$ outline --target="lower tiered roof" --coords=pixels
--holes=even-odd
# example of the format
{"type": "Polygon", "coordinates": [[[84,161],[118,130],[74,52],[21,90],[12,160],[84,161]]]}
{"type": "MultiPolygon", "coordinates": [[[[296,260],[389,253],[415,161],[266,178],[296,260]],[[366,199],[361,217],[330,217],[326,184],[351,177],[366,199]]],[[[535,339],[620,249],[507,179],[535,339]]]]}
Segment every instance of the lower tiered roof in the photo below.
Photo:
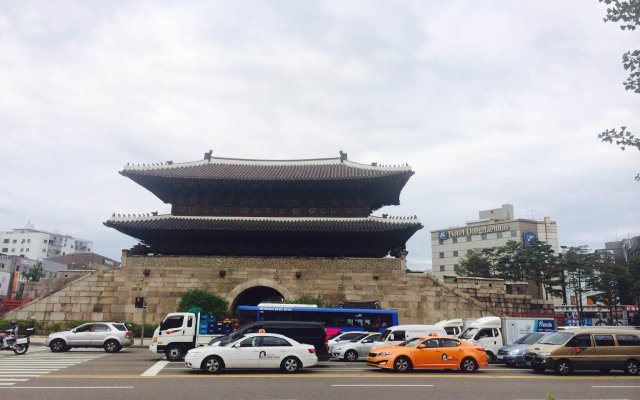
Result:
{"type": "Polygon", "coordinates": [[[148,252],[155,254],[174,255],[240,255],[273,256],[380,257],[403,250],[407,241],[415,232],[423,227],[416,217],[394,218],[368,216],[361,218],[292,218],[260,217],[196,216],[148,215],[115,215],[103,224],[140,240],[148,248],[148,252]]]}

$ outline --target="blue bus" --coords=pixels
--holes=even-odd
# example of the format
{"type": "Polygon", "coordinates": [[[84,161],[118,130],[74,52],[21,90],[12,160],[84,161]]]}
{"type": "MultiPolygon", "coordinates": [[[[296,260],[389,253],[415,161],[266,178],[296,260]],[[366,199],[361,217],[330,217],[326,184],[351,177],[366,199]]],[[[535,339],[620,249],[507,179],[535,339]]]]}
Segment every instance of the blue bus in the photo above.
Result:
{"type": "Polygon", "coordinates": [[[290,321],[317,322],[323,324],[327,332],[327,337],[331,337],[337,333],[348,331],[367,331],[382,332],[388,327],[398,325],[398,314],[396,309],[371,309],[349,308],[327,308],[310,305],[294,304],[263,304],[255,306],[242,305],[237,307],[237,315],[240,325],[256,321],[290,321]]]}

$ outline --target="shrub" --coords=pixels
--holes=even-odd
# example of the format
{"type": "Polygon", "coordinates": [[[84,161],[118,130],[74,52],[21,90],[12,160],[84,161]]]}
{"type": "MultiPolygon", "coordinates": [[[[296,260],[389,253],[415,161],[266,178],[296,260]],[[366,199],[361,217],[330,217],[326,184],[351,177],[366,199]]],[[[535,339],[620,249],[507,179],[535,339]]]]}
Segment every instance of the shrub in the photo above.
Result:
{"type": "Polygon", "coordinates": [[[179,312],[186,312],[193,307],[198,307],[202,309],[202,311],[216,316],[221,317],[229,314],[228,309],[229,306],[227,301],[223,298],[214,294],[209,293],[203,290],[198,289],[194,289],[187,292],[181,296],[177,310],[179,312]]]}

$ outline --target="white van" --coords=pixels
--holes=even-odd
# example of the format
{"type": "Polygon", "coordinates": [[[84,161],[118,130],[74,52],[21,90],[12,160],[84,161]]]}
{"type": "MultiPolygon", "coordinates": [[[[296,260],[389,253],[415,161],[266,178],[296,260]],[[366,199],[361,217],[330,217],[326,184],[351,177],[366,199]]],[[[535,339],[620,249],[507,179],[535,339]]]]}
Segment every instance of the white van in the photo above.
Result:
{"type": "Polygon", "coordinates": [[[448,335],[452,336],[457,337],[461,334],[463,329],[464,323],[463,319],[459,318],[460,319],[441,320],[434,325],[444,328],[448,335]]]}
{"type": "Polygon", "coordinates": [[[441,336],[447,336],[446,331],[442,327],[434,325],[398,325],[386,329],[378,339],[373,344],[372,349],[379,347],[396,345],[417,336],[428,336],[434,334],[441,336]]]}

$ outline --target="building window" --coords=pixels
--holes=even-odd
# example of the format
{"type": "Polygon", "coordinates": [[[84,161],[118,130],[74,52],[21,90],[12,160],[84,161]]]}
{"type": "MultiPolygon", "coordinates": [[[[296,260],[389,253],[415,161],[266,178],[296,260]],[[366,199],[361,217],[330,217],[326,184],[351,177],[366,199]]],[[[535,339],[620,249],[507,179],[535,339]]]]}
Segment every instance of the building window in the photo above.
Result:
{"type": "Polygon", "coordinates": [[[439,258],[444,258],[445,257],[444,252],[439,252],[439,258]]]}
{"type": "Polygon", "coordinates": [[[16,238],[15,240],[14,238],[13,243],[16,244],[17,242],[16,238]]]}
{"type": "Polygon", "coordinates": [[[473,250],[469,249],[468,249],[466,253],[467,255],[467,256],[472,254],[473,250]]]}
{"type": "Polygon", "coordinates": [[[44,244],[47,244],[47,239],[44,239],[44,244]]]}
{"type": "Polygon", "coordinates": [[[25,239],[23,239],[22,238],[21,243],[25,243],[25,239]]]}
{"type": "Polygon", "coordinates": [[[466,240],[467,242],[471,242],[472,240],[472,235],[468,235],[467,237],[466,235],[466,240]]]}
{"type": "Polygon", "coordinates": [[[498,232],[497,234],[497,238],[499,239],[503,237],[503,236],[502,232],[498,232]]]}
{"type": "Polygon", "coordinates": [[[26,248],[26,252],[28,253],[30,249],[28,248],[26,248]]]}
{"type": "Polygon", "coordinates": [[[458,251],[453,251],[453,257],[458,257],[458,253],[459,255],[458,251]]]}
{"type": "Polygon", "coordinates": [[[517,231],[513,230],[511,232],[511,237],[517,237],[517,231]]]}
{"type": "Polygon", "coordinates": [[[20,253],[23,253],[24,252],[24,248],[20,248],[20,253]]]}
{"type": "Polygon", "coordinates": [[[4,239],[3,243],[8,243],[11,241],[8,239],[4,239]]]}
{"type": "Polygon", "coordinates": [[[15,248],[11,248],[11,252],[15,252],[15,248]]]}
{"type": "Polygon", "coordinates": [[[42,249],[42,252],[45,253],[46,253],[46,249],[42,249]]]}
{"type": "Polygon", "coordinates": [[[445,271],[445,266],[444,265],[440,265],[440,271],[445,271]]]}
{"type": "Polygon", "coordinates": [[[452,240],[453,243],[458,243],[458,239],[457,237],[453,237],[452,240]]]}
{"type": "Polygon", "coordinates": [[[439,239],[439,245],[443,245],[444,244],[444,240],[443,239],[439,239]]]}
{"type": "Polygon", "coordinates": [[[486,240],[487,238],[487,234],[481,234],[481,240],[486,240]]]}
{"type": "Polygon", "coordinates": [[[8,252],[8,248],[2,248],[2,252],[8,252]]]}
{"type": "Polygon", "coordinates": [[[454,264],[454,270],[459,267],[459,264],[454,264]]]}

